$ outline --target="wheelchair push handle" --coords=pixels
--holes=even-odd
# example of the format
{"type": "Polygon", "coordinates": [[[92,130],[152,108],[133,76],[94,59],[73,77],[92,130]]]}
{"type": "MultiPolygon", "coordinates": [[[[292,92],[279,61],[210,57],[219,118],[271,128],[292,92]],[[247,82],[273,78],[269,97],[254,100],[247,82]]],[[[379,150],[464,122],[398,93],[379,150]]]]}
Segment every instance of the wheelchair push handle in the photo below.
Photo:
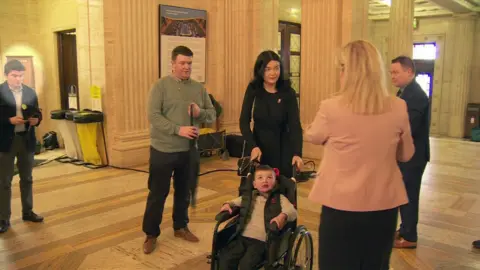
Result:
{"type": "Polygon", "coordinates": [[[296,179],[297,173],[298,175],[299,170],[298,166],[295,164],[293,164],[292,169],[292,177],[296,179]]]}
{"type": "Polygon", "coordinates": [[[271,224],[270,222],[269,228],[271,232],[276,232],[280,231],[280,230],[277,223],[276,222],[272,222],[271,224]]]}
{"type": "Polygon", "coordinates": [[[252,159],[254,160],[250,160],[249,165],[251,175],[252,174],[255,172],[255,168],[261,163],[257,160],[259,159],[252,159]]]}

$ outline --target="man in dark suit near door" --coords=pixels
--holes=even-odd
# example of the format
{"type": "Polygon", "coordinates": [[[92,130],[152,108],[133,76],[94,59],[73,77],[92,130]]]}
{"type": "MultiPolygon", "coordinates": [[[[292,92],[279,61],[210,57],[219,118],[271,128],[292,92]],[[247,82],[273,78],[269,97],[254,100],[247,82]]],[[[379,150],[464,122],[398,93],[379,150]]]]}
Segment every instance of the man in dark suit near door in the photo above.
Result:
{"type": "Polygon", "coordinates": [[[392,60],[391,65],[391,73],[392,83],[399,88],[397,96],[405,100],[407,105],[411,130],[415,148],[415,154],[409,162],[403,163],[399,163],[399,167],[402,173],[409,201],[408,204],[400,207],[400,211],[402,223],[395,236],[394,248],[416,248],[418,237],[417,229],[419,210],[419,202],[421,182],[423,174],[427,164],[430,160],[429,128],[430,122],[430,106],[429,99],[424,91],[415,79],[415,64],[411,58],[404,56],[400,56],[392,60]]]}
{"type": "Polygon", "coordinates": [[[22,209],[22,219],[25,221],[38,222],[42,222],[43,218],[33,212],[32,173],[36,143],[35,127],[39,125],[42,119],[41,113],[38,107],[38,99],[34,90],[27,86],[22,84],[25,71],[25,67],[17,60],[11,60],[5,64],[4,71],[7,80],[0,85],[0,233],[4,233],[10,228],[11,204],[11,187],[16,157],[20,178],[20,186],[22,209]]]}

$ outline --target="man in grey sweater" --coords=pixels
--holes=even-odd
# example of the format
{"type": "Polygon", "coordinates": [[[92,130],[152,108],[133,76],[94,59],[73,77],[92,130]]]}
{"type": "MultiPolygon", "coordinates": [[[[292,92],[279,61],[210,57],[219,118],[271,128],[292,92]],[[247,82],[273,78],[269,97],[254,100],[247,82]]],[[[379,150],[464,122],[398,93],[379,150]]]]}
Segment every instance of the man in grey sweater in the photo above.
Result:
{"type": "Polygon", "coordinates": [[[197,162],[190,152],[190,141],[199,135],[198,125],[202,123],[211,123],[216,119],[215,110],[204,86],[190,78],[192,64],[193,52],[185,46],[178,46],[172,52],[172,63],[173,71],[171,75],[162,78],[155,83],[150,92],[148,104],[148,115],[151,131],[151,140],[149,174],[148,184],[149,192],[143,222],[143,230],[147,236],[143,246],[144,253],[149,255],[155,248],[157,239],[160,234],[160,227],[165,201],[169,193],[171,178],[173,173],[174,190],[173,219],[174,236],[193,242],[200,241],[188,228],[188,209],[190,201],[190,186],[193,170],[196,170],[197,162]],[[190,117],[192,113],[194,120],[194,126],[190,125],[190,117]]]}

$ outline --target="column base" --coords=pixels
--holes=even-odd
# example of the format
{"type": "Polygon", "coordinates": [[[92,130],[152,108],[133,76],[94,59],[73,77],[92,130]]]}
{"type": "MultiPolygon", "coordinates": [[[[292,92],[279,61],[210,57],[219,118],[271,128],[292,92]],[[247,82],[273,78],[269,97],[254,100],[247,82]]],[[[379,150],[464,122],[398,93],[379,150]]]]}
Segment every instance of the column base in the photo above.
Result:
{"type": "Polygon", "coordinates": [[[463,138],[465,134],[464,129],[464,117],[458,116],[451,116],[449,119],[449,126],[448,135],[449,137],[458,138],[463,138]]]}

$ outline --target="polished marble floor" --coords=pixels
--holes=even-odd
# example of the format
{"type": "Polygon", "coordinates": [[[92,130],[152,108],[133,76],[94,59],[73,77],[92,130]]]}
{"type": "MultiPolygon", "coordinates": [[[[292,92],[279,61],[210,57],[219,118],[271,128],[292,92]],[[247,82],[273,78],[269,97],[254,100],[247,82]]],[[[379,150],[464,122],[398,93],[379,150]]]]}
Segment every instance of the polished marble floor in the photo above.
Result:
{"type": "MultiPolygon", "coordinates": [[[[93,170],[74,165],[52,162],[34,169],[34,194],[35,210],[44,215],[46,220],[42,225],[21,222],[21,209],[17,177],[13,182],[12,227],[6,234],[0,235],[0,269],[208,269],[206,256],[210,248],[215,215],[222,202],[236,196],[239,178],[233,172],[217,172],[200,177],[197,208],[191,210],[191,228],[201,239],[200,243],[193,244],[174,238],[172,230],[172,196],[168,197],[161,234],[156,252],[149,255],[142,254],[143,235],[141,225],[147,192],[146,185],[147,175],[143,173],[107,168],[93,170]]],[[[480,144],[452,139],[432,138],[432,160],[425,173],[422,187],[419,231],[420,235],[419,246],[416,250],[394,250],[392,257],[392,266],[395,270],[406,269],[480,269],[480,252],[471,249],[471,242],[480,237],[480,144]]],[[[321,206],[310,203],[306,198],[313,182],[299,183],[299,223],[307,226],[316,240],[321,206]]],[[[222,161],[215,159],[202,163],[202,171],[218,168],[234,168],[236,160],[222,161]]]]}

